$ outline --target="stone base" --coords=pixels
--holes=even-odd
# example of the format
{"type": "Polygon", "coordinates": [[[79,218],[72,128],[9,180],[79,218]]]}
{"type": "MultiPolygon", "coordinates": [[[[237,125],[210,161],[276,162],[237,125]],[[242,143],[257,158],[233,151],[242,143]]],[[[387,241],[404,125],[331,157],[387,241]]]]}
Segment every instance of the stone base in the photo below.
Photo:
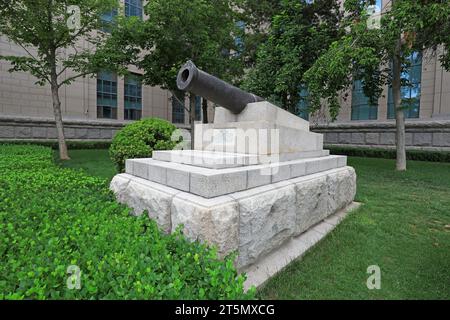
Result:
{"type": "Polygon", "coordinates": [[[342,167],[258,187],[213,198],[202,197],[128,174],[117,175],[111,183],[111,188],[115,193],[119,201],[132,207],[136,215],[141,215],[146,211],[165,232],[172,232],[180,225],[184,225],[184,233],[190,239],[208,243],[217,246],[219,252],[222,257],[234,252],[238,252],[237,267],[243,269],[255,263],[293,238],[303,233],[319,222],[352,204],[356,191],[356,174],[352,167],[342,167]]]}
{"type": "Polygon", "coordinates": [[[256,263],[240,271],[247,275],[247,279],[243,286],[247,290],[254,286],[258,288],[262,286],[267,280],[274,276],[295,260],[300,258],[309,250],[325,237],[329,233],[351,212],[360,207],[360,203],[353,202],[352,204],[327,218],[299,236],[293,238],[285,243],[278,249],[265,256],[256,263]]]}

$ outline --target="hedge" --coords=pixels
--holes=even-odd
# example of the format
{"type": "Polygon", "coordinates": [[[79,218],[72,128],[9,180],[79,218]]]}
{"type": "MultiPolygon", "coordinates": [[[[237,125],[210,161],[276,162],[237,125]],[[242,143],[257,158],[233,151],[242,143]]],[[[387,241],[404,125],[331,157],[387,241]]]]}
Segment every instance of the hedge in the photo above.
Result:
{"type": "Polygon", "coordinates": [[[0,299],[249,299],[254,297],[254,289],[245,294],[243,288],[244,277],[237,274],[233,264],[233,256],[221,261],[217,256],[216,250],[196,242],[192,243],[185,239],[181,230],[171,235],[164,235],[154,222],[145,215],[139,218],[130,216],[130,209],[117,203],[103,180],[72,169],[63,169],[54,164],[52,149],[44,147],[0,145],[0,275],[0,299]],[[70,275],[67,270],[71,265],[81,269],[81,289],[68,289],[67,281],[70,275]]]}
{"type": "MultiPolygon", "coordinates": [[[[396,159],[396,153],[395,149],[372,148],[356,147],[334,146],[329,145],[324,148],[330,150],[331,154],[352,156],[359,157],[381,158],[390,159],[396,159]]],[[[436,151],[414,150],[407,150],[407,159],[410,160],[424,161],[437,162],[450,162],[450,152],[446,151],[436,151]]]]}
{"type": "MultiPolygon", "coordinates": [[[[107,140],[95,141],[70,140],[69,140],[65,140],[69,150],[92,149],[109,149],[111,145],[111,142],[107,140]]],[[[58,141],[54,140],[0,140],[0,144],[19,145],[33,145],[44,146],[49,147],[55,150],[59,149],[58,145],[58,141]]]]}

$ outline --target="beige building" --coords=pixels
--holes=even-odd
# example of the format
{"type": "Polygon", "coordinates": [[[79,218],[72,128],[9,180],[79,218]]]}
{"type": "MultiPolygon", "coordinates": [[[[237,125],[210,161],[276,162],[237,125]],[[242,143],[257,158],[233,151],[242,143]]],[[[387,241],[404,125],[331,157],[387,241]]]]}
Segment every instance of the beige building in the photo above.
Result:
{"type": "MultiPolygon", "coordinates": [[[[158,87],[152,87],[141,84],[140,78],[142,71],[135,68],[130,68],[131,74],[122,78],[108,71],[100,72],[97,76],[86,78],[79,78],[71,85],[61,87],[60,94],[61,104],[67,139],[111,139],[115,131],[130,121],[151,117],[156,117],[168,120],[180,127],[189,127],[189,115],[177,100],[173,99],[169,92],[158,87]]],[[[10,64],[0,60],[0,140],[13,139],[49,139],[56,138],[51,93],[49,85],[41,86],[35,84],[36,78],[25,72],[19,72],[9,73],[10,64]]],[[[12,43],[5,37],[0,37],[0,55],[26,55],[24,49],[12,43]]],[[[126,15],[143,17],[142,0],[121,0],[126,15]]],[[[197,102],[197,121],[202,121],[201,98],[197,102]]],[[[110,21],[116,13],[102,16],[104,21],[110,21]]],[[[79,45],[84,48],[89,45],[82,41],[79,45]]],[[[66,71],[65,77],[71,76],[70,71],[66,71]]]]}
{"type": "MultiPolygon", "coordinates": [[[[183,128],[189,128],[189,118],[183,107],[172,98],[170,93],[160,88],[141,85],[139,80],[140,70],[130,69],[132,75],[125,77],[119,77],[107,72],[100,72],[97,77],[78,79],[73,85],[61,87],[61,96],[63,116],[67,139],[110,140],[116,131],[128,122],[144,117],[157,117],[168,120],[183,128]]],[[[417,148],[450,149],[450,73],[443,69],[436,56],[425,53],[416,53],[411,56],[411,68],[406,74],[413,86],[402,89],[403,98],[408,101],[410,108],[405,112],[407,117],[407,146],[417,148]]],[[[27,73],[7,73],[10,65],[2,61],[0,67],[0,140],[13,139],[56,139],[50,90],[48,86],[40,87],[35,84],[35,79],[27,73]]],[[[387,86],[377,105],[370,105],[362,90],[361,83],[356,82],[347,99],[342,99],[342,110],[336,122],[330,124],[322,118],[311,121],[315,130],[324,133],[326,144],[343,145],[393,146],[395,142],[395,123],[390,90],[387,86]]],[[[124,3],[125,14],[143,17],[142,0],[120,0],[124,3]]],[[[22,48],[10,43],[6,38],[0,36],[0,55],[25,54],[22,48]]],[[[197,121],[201,120],[201,99],[197,99],[197,121]]],[[[298,114],[305,118],[309,118],[304,106],[300,105],[298,114]]],[[[377,5],[381,8],[387,8],[388,0],[378,1],[377,5]]],[[[209,107],[209,120],[212,120],[214,109],[209,107]]],[[[113,18],[112,14],[103,16],[105,21],[113,18]]]]}

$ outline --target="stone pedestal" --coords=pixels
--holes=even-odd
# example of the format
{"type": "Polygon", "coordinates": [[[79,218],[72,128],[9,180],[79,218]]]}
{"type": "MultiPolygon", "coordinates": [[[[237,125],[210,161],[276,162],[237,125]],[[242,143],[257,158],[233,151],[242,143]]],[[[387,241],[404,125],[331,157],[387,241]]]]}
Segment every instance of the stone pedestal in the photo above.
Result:
{"type": "Polygon", "coordinates": [[[126,173],[117,175],[110,184],[119,201],[132,207],[136,216],[147,212],[165,232],[172,232],[180,225],[184,225],[184,232],[187,237],[217,246],[220,256],[238,252],[237,268],[247,270],[294,239],[329,217],[352,204],[356,193],[356,175],[354,169],[347,166],[347,158],[343,156],[333,156],[323,149],[323,139],[321,135],[309,132],[309,123],[265,102],[251,104],[239,115],[232,114],[223,109],[218,109],[214,125],[197,125],[196,150],[155,151],[152,159],[134,159],[126,161],[126,173]],[[247,139],[240,140],[243,129],[247,139]],[[276,131],[267,137],[268,129],[276,131]]]}

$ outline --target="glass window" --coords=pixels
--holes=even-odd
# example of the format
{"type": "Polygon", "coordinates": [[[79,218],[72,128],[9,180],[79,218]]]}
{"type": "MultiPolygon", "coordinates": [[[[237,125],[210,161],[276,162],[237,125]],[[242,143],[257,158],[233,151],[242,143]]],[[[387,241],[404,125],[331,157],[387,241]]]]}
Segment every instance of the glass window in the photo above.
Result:
{"type": "Polygon", "coordinates": [[[98,73],[97,82],[97,117],[100,118],[117,119],[117,78],[116,74],[107,71],[103,71],[98,73]]]}
{"type": "Polygon", "coordinates": [[[185,106],[184,104],[185,100],[184,93],[182,92],[177,92],[177,98],[173,97],[172,98],[172,122],[175,123],[184,124],[185,122],[185,106]],[[181,101],[182,103],[179,102],[181,101]]]}
{"type": "Polygon", "coordinates": [[[124,114],[125,120],[140,120],[142,115],[142,77],[139,75],[134,74],[125,76],[124,83],[124,114]]]}
{"type": "Polygon", "coordinates": [[[202,115],[202,98],[200,96],[196,96],[195,101],[195,121],[201,121],[202,115]]]}
{"type": "Polygon", "coordinates": [[[360,80],[356,80],[353,85],[352,98],[351,116],[351,120],[376,120],[378,116],[378,105],[370,105],[370,99],[364,94],[363,87],[363,82],[360,80]]]}
{"type": "Polygon", "coordinates": [[[310,104],[308,99],[309,95],[309,93],[307,89],[303,87],[302,88],[299,94],[300,96],[300,100],[296,107],[296,115],[304,119],[305,120],[309,121],[309,112],[310,104]]]}
{"type": "Polygon", "coordinates": [[[142,0],[125,0],[125,16],[130,17],[134,16],[136,17],[143,18],[143,7],[142,0]]]}
{"type": "Polygon", "coordinates": [[[105,32],[110,33],[112,29],[112,27],[118,14],[118,13],[117,9],[115,9],[105,13],[100,16],[102,25],[101,30],[105,32]]]}
{"type": "MultiPolygon", "coordinates": [[[[408,85],[402,86],[401,90],[402,106],[404,110],[406,118],[419,118],[420,112],[421,85],[422,69],[422,55],[418,52],[413,52],[408,59],[408,64],[402,74],[402,79],[407,81],[408,85]]],[[[387,119],[395,119],[395,114],[392,87],[389,87],[388,100],[388,110],[387,119]]]]}

